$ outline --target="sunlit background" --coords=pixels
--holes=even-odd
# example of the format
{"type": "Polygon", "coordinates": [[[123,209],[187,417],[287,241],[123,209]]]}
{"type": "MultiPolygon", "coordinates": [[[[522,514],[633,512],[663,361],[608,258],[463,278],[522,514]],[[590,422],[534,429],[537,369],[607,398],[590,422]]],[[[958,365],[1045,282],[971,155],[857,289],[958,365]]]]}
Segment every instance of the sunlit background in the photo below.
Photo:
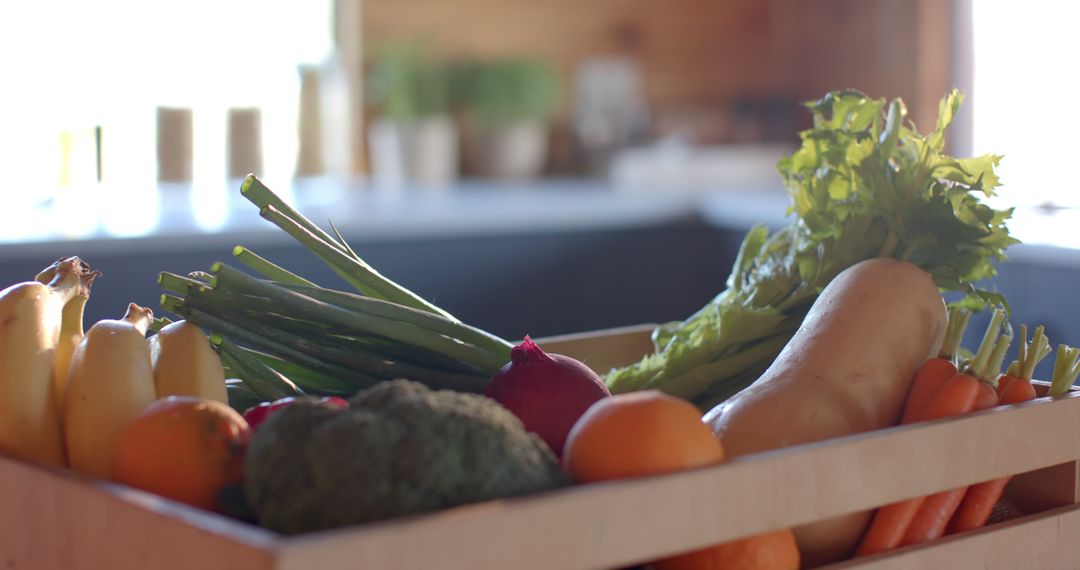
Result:
{"type": "Polygon", "coordinates": [[[352,240],[362,242],[388,271],[451,303],[486,311],[456,255],[491,267],[528,256],[530,266],[485,291],[489,297],[577,292],[573,307],[562,315],[540,306],[529,321],[553,331],[681,317],[720,289],[738,239],[752,223],[783,224],[786,201],[775,167],[810,119],[800,104],[833,89],[856,87],[875,97],[903,97],[918,128],[931,129],[940,97],[956,85],[968,98],[948,141],[955,155],[1003,154],[1001,203],[1018,207],[1012,230],[1025,242],[1055,247],[1027,254],[1059,267],[1080,244],[1072,231],[1077,179],[1069,173],[1080,119],[1072,104],[1079,7],[1067,2],[852,0],[673,0],[669,2],[549,0],[283,0],[197,0],[180,4],[124,0],[0,3],[0,263],[35,264],[57,251],[90,252],[123,270],[142,264],[147,295],[156,270],[166,251],[184,251],[200,263],[235,243],[282,243],[239,195],[240,179],[251,171],[316,220],[331,218],[352,240]],[[608,276],[649,289],[655,282],[693,284],[694,290],[659,294],[636,313],[604,293],[608,276]],[[541,281],[538,260],[561,264],[569,254],[581,257],[541,281]]]}
{"type": "Polygon", "coordinates": [[[1076,34],[1075,24],[1080,18],[1080,4],[1047,0],[1016,2],[976,0],[972,2],[974,42],[972,149],[976,154],[991,153],[1004,155],[1000,170],[1004,185],[1003,194],[1013,204],[1040,204],[1068,207],[1080,205],[1077,181],[1064,173],[1075,160],[1080,116],[1071,101],[1080,83],[1074,71],[1076,58],[1080,53],[1080,35],[1076,34]]]}

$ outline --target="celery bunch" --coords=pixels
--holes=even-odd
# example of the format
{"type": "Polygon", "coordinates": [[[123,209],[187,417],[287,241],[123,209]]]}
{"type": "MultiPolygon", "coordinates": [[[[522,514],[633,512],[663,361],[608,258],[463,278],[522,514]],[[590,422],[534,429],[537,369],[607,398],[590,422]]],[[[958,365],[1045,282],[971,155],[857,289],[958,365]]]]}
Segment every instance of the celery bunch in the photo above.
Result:
{"type": "Polygon", "coordinates": [[[1005,248],[1017,241],[1009,235],[1006,222],[1013,210],[995,210],[981,200],[993,196],[999,180],[994,171],[1001,157],[993,155],[962,159],[944,154],[944,135],[963,99],[955,89],[940,102],[938,122],[931,133],[923,137],[907,119],[902,100],[872,99],[856,91],[833,92],[807,105],[814,118],[813,127],[801,133],[801,147],[777,164],[790,198],[790,225],[770,235],[765,227],[755,227],[745,237],[724,291],[688,319],[664,324],[653,331],[655,353],[632,365],[609,372],[605,380],[613,393],[652,388],[690,399],[706,410],[750,384],[764,371],[795,332],[813,301],[834,276],[858,261],[886,255],[912,262],[930,273],[941,290],[967,292],[960,305],[974,307],[1005,302],[999,295],[974,288],[973,284],[996,274],[993,262],[1004,259],[1005,248]]]}

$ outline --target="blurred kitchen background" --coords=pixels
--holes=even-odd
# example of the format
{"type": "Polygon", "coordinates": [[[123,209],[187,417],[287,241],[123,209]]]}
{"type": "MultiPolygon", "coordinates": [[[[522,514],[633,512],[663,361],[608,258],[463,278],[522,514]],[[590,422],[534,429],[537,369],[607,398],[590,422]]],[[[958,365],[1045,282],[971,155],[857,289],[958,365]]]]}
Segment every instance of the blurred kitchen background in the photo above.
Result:
{"type": "Polygon", "coordinates": [[[157,307],[156,272],[203,270],[241,244],[332,287],[341,282],[267,222],[239,194],[240,179],[251,171],[317,223],[332,220],[363,258],[388,275],[468,321],[511,338],[683,318],[721,290],[739,241],[751,224],[783,225],[787,201],[774,166],[810,119],[800,104],[833,89],[857,88],[874,97],[902,97],[919,128],[932,128],[939,99],[955,85],[968,97],[949,139],[953,154],[1004,153],[1002,203],[1018,206],[1013,230],[1023,241],[995,284],[1012,298],[1019,319],[1050,324],[1051,339],[1080,343],[1080,331],[1061,316],[1080,271],[1080,241],[1075,234],[1076,178],[1068,173],[1080,120],[1069,107],[1080,40],[1071,28],[1080,6],[1049,0],[999,2],[988,0],[545,0],[282,0],[196,0],[180,4],[123,0],[3,3],[0,12],[0,279],[4,284],[27,278],[58,255],[79,254],[104,271],[88,310],[88,320],[118,315],[129,300],[157,307]]]}

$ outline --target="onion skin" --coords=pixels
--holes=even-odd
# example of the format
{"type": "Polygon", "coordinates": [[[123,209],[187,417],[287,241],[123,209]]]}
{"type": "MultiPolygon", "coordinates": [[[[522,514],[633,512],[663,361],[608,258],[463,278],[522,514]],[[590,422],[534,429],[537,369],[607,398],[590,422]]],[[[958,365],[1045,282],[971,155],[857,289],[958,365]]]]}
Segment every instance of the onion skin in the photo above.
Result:
{"type": "Polygon", "coordinates": [[[611,395],[605,384],[595,372],[579,361],[564,355],[546,353],[527,336],[522,343],[511,350],[511,360],[494,375],[485,390],[485,395],[497,401],[516,415],[527,430],[540,436],[557,456],[561,458],[568,433],[576,422],[594,402],[611,395]]]}

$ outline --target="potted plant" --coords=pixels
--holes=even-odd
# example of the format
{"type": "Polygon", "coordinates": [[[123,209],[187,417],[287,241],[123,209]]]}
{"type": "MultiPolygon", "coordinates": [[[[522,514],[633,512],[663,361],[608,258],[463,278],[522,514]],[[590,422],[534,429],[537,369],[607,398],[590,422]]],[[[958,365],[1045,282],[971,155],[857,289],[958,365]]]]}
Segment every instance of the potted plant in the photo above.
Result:
{"type": "Polygon", "coordinates": [[[559,102],[561,85],[555,71],[543,61],[522,58],[470,64],[460,68],[457,75],[458,95],[461,99],[465,127],[466,165],[471,172],[481,176],[516,179],[531,178],[540,174],[546,161],[549,141],[550,122],[559,102]]]}
{"type": "Polygon", "coordinates": [[[377,185],[385,187],[412,185],[431,187],[448,185],[457,178],[459,160],[457,127],[450,113],[450,68],[430,59],[416,47],[396,47],[381,51],[373,63],[368,78],[369,96],[376,108],[376,117],[371,123],[368,133],[373,174],[377,185]]]}

